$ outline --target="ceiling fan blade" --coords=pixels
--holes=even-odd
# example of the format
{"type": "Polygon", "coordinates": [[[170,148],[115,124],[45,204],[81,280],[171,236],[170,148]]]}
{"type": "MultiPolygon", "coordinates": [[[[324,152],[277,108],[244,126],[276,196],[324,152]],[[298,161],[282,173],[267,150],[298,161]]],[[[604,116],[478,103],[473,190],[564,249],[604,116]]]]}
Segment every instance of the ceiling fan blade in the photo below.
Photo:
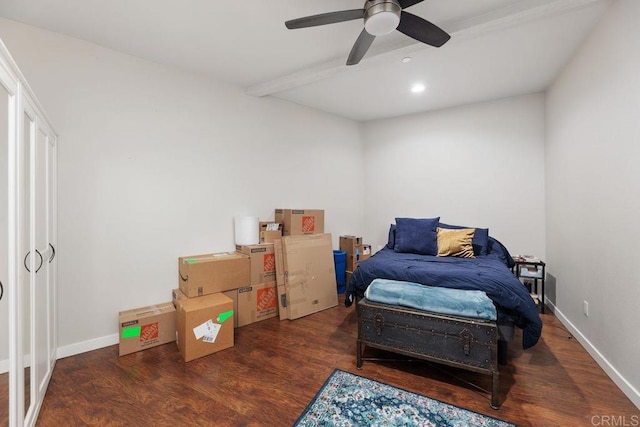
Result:
{"type": "Polygon", "coordinates": [[[296,29],[330,24],[364,18],[364,9],[351,9],[353,10],[348,10],[319,14],[286,21],[285,24],[288,29],[296,29]]]}
{"type": "Polygon", "coordinates": [[[376,36],[370,35],[367,31],[363,29],[358,38],[354,44],[348,58],[346,65],[355,65],[359,63],[366,53],[374,40],[376,36]]]}
{"type": "Polygon", "coordinates": [[[399,0],[399,3],[402,9],[405,9],[423,1],[425,0],[399,0]]]}
{"type": "Polygon", "coordinates": [[[401,19],[399,24],[397,30],[412,38],[424,43],[435,47],[439,47],[446,43],[451,37],[449,34],[434,24],[410,13],[402,11],[401,14],[401,19]]]}

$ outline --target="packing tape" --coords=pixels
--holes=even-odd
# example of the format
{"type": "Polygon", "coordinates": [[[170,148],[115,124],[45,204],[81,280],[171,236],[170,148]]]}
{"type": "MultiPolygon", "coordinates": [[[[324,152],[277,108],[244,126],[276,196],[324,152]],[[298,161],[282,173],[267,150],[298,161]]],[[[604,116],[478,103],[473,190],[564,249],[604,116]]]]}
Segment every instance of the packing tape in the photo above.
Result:
{"type": "Polygon", "coordinates": [[[139,337],[141,333],[141,326],[130,326],[132,327],[127,327],[122,329],[121,336],[121,338],[125,339],[130,338],[139,337]]]}
{"type": "Polygon", "coordinates": [[[222,323],[228,319],[233,316],[234,312],[233,310],[228,310],[230,311],[223,312],[219,314],[217,318],[217,322],[222,323]]]}

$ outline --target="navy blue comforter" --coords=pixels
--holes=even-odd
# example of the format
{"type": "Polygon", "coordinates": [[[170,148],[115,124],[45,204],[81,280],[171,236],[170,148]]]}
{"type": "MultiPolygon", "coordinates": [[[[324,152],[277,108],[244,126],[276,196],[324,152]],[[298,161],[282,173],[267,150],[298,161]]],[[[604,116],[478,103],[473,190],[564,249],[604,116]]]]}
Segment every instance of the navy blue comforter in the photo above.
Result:
{"type": "Polygon", "coordinates": [[[527,290],[508,268],[503,257],[493,253],[475,258],[441,257],[396,252],[386,247],[360,264],[358,268],[354,271],[348,284],[345,305],[350,306],[353,302],[356,295],[361,299],[367,287],[376,278],[406,281],[435,286],[468,290],[480,290],[485,292],[499,310],[513,316],[516,320],[516,325],[523,329],[523,348],[526,349],[535,345],[541,336],[542,324],[537,308],[527,290]]]}

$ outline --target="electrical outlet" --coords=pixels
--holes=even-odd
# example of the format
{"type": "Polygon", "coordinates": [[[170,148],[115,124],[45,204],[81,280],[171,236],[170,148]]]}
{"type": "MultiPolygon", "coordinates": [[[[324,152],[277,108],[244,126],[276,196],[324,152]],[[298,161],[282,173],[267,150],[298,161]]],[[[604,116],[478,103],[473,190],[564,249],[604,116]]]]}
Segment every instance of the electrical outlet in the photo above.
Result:
{"type": "Polygon", "coordinates": [[[583,312],[586,317],[590,316],[589,315],[589,304],[587,300],[583,301],[583,312]]]}

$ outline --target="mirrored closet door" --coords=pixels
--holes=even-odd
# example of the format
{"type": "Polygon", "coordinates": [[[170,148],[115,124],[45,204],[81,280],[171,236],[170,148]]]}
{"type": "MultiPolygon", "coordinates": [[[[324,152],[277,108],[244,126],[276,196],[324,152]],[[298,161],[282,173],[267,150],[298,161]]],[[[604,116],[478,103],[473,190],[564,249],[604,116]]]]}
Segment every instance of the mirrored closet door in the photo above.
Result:
{"type": "Polygon", "coordinates": [[[0,68],[0,382],[0,426],[8,426],[9,419],[8,415],[9,401],[9,309],[8,294],[9,272],[9,175],[9,142],[14,139],[10,132],[10,126],[13,122],[12,114],[15,110],[14,97],[16,86],[4,69],[0,68]]]}
{"type": "Polygon", "coordinates": [[[15,427],[35,425],[56,358],[56,245],[56,138],[40,105],[4,45],[0,42],[0,162],[2,175],[0,179],[0,199],[2,203],[0,217],[0,280],[2,284],[0,306],[0,424],[15,427]]]}

